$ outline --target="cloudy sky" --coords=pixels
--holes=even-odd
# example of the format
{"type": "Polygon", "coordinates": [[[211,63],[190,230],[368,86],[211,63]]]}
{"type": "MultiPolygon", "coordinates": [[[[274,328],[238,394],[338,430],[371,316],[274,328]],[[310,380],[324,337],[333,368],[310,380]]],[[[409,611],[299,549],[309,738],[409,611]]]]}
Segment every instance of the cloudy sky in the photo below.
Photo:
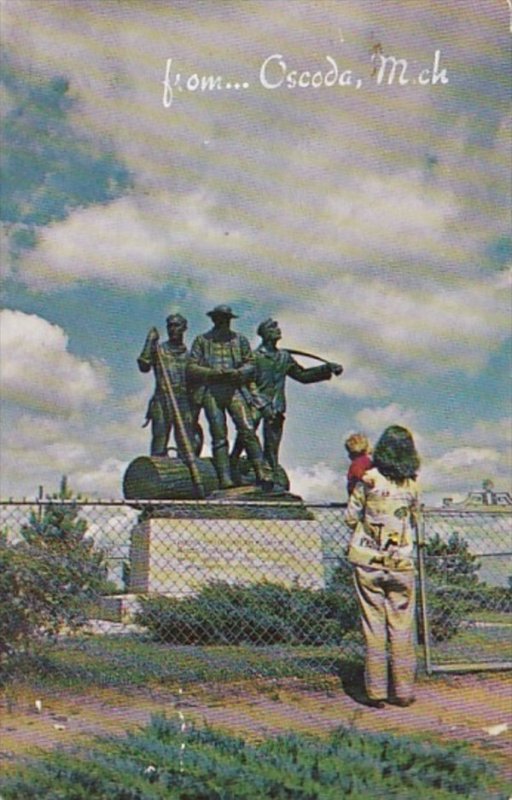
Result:
{"type": "Polygon", "coordinates": [[[460,0],[456,3],[355,0],[130,0],[3,0],[1,7],[2,55],[2,289],[0,390],[2,394],[0,495],[33,498],[41,484],[50,493],[65,473],[72,487],[92,497],[120,498],[122,474],[132,459],[149,451],[149,431],[141,428],[153,380],[137,371],[136,359],[150,325],[164,333],[166,314],[178,311],[189,319],[188,341],[210,326],[206,312],[219,302],[229,303],[239,316],[235,327],[257,345],[256,326],[270,315],[282,323],[283,345],[308,350],[344,364],[344,375],[327,383],[303,387],[290,381],[282,460],[296,491],[308,499],[345,500],[345,436],[360,429],[374,441],[389,423],[406,424],[414,432],[422,459],[421,482],[428,502],[461,497],[490,477],[499,489],[510,489],[511,202],[510,11],[507,0],[460,0]],[[380,71],[385,57],[400,58],[394,76],[380,71]]]}

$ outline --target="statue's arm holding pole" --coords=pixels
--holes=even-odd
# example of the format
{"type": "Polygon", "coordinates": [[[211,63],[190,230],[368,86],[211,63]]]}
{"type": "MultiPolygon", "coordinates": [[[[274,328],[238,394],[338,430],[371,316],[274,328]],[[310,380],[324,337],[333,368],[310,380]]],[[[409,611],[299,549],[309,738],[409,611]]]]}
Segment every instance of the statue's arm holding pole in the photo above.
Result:
{"type": "Polygon", "coordinates": [[[158,372],[163,390],[173,416],[176,435],[181,439],[184,460],[189,470],[195,493],[198,499],[204,499],[205,492],[200,473],[197,464],[193,446],[189,438],[177,400],[168,374],[163,361],[159,345],[156,341],[153,351],[158,372]]]}
{"type": "Polygon", "coordinates": [[[285,348],[290,355],[298,355],[313,359],[321,362],[322,366],[318,367],[305,368],[293,361],[288,371],[288,375],[294,379],[302,383],[312,383],[330,379],[333,374],[337,376],[341,375],[343,371],[342,365],[334,362],[331,362],[317,355],[301,350],[285,348]]]}
{"type": "Polygon", "coordinates": [[[142,350],[137,360],[137,363],[140,371],[145,373],[149,372],[154,365],[154,349],[159,339],[159,334],[156,327],[152,327],[149,331],[142,350]]]}

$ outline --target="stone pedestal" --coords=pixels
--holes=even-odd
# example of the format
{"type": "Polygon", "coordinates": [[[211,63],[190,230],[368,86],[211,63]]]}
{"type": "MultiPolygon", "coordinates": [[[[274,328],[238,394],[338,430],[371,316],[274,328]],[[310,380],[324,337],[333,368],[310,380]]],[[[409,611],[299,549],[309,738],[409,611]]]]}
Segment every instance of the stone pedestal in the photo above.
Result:
{"type": "Polygon", "coordinates": [[[158,593],[180,598],[196,594],[208,583],[221,581],[246,585],[265,581],[306,588],[321,589],[325,586],[320,524],[314,519],[290,519],[276,507],[272,512],[272,518],[222,518],[156,517],[141,522],[132,530],[130,561],[130,592],[144,594],[158,593]]]}

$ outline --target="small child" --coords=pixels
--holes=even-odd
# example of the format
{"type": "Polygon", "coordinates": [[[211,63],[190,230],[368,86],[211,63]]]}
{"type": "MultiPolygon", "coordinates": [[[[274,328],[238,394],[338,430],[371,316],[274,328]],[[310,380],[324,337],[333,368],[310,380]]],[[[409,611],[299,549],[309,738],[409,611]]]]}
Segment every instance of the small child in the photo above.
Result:
{"type": "Polygon", "coordinates": [[[348,453],[351,463],[347,475],[347,491],[350,498],[357,482],[361,480],[365,472],[373,467],[373,463],[370,456],[371,450],[368,439],[364,434],[358,433],[354,433],[349,436],[345,442],[345,447],[348,453]]]}

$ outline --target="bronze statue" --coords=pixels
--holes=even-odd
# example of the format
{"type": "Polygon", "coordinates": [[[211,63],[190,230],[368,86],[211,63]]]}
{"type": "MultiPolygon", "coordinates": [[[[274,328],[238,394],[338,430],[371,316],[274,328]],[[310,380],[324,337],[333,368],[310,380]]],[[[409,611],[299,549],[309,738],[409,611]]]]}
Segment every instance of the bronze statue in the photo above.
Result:
{"type": "Polygon", "coordinates": [[[230,415],[236,427],[238,437],[247,453],[255,474],[257,485],[265,491],[271,491],[273,483],[270,472],[265,463],[261,446],[255,432],[249,401],[251,396],[247,386],[253,375],[254,369],[250,345],[245,337],[231,330],[231,320],[237,317],[229,306],[221,305],[208,312],[214,327],[204,334],[197,336],[192,345],[187,373],[191,383],[197,386],[193,400],[204,409],[210,428],[213,458],[221,489],[234,487],[230,469],[226,413],[230,415]]]}
{"type": "MultiPolygon", "coordinates": [[[[285,382],[287,376],[301,383],[305,384],[328,380],[334,375],[340,375],[343,370],[342,366],[301,351],[278,349],[277,344],[282,335],[278,322],[272,319],[267,319],[258,326],[257,332],[263,341],[253,353],[254,372],[251,387],[253,395],[252,410],[255,429],[263,421],[264,457],[272,470],[275,481],[278,477],[279,449],[282,437],[286,411],[285,382]],[[324,362],[320,367],[304,368],[295,361],[291,353],[306,355],[324,362]]],[[[231,456],[233,470],[244,448],[242,437],[238,435],[231,456]]]]}
{"type": "Polygon", "coordinates": [[[156,328],[152,327],[148,334],[142,351],[137,361],[139,368],[142,372],[148,372],[153,369],[155,376],[155,390],[147,409],[145,426],[151,422],[152,429],[151,456],[167,456],[170,435],[173,430],[179,456],[188,463],[191,459],[191,452],[198,456],[202,443],[202,434],[197,422],[199,409],[193,409],[192,400],[187,384],[186,374],[188,359],[188,352],[183,340],[188,321],[179,314],[172,314],[166,318],[168,341],[159,346],[159,334],[156,328]]]}

